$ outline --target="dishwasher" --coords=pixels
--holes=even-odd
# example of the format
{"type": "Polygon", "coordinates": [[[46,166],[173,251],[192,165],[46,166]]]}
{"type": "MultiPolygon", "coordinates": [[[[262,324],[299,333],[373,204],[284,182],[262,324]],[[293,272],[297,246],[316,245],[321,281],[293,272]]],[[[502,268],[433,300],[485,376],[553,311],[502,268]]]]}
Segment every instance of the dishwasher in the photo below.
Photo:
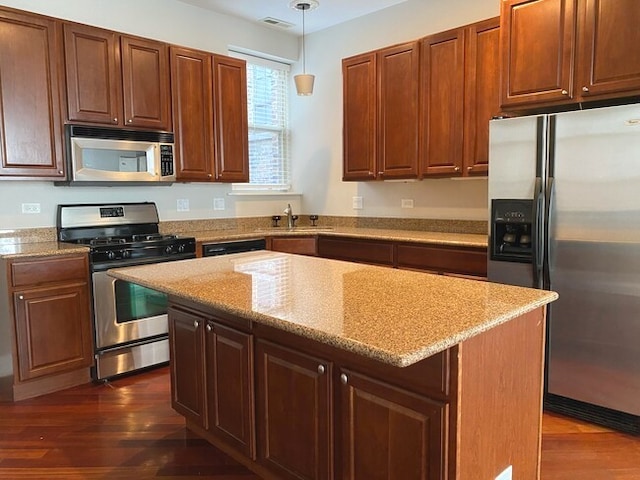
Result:
{"type": "Polygon", "coordinates": [[[266,240],[263,238],[259,239],[253,239],[229,241],[222,242],[208,243],[203,245],[203,257],[225,255],[234,253],[247,252],[257,250],[264,250],[266,247],[266,240]]]}

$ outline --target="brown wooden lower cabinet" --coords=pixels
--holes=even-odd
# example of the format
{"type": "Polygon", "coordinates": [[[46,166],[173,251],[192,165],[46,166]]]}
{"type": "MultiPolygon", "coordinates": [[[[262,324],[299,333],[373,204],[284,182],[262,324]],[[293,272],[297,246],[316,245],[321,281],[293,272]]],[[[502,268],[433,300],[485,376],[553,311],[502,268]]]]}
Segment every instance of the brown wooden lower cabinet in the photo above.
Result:
{"type": "Polygon", "coordinates": [[[3,351],[8,343],[13,343],[13,383],[10,397],[14,400],[21,400],[87,382],[90,378],[89,369],[93,362],[93,349],[88,260],[86,254],[76,254],[11,259],[0,263],[6,270],[6,282],[0,282],[0,294],[4,295],[0,303],[0,314],[10,326],[10,334],[0,342],[3,351]]]}
{"type": "Polygon", "coordinates": [[[298,254],[313,256],[319,255],[317,251],[318,237],[314,235],[314,236],[275,237],[267,237],[267,247],[269,250],[287,253],[298,254]]]}
{"type": "Polygon", "coordinates": [[[283,479],[308,480],[324,480],[330,478],[331,464],[331,364],[326,360],[258,339],[256,343],[256,357],[258,461],[283,479]]]}
{"type": "Polygon", "coordinates": [[[320,236],[318,244],[318,253],[320,257],[364,263],[377,265],[390,266],[394,266],[394,245],[391,241],[386,241],[341,237],[326,237],[320,236]]]}
{"type": "Polygon", "coordinates": [[[342,478],[357,480],[384,479],[445,479],[448,415],[447,404],[399,388],[382,381],[345,369],[340,372],[339,419],[342,478]]]}
{"type": "Polygon", "coordinates": [[[520,480],[536,480],[538,473],[540,449],[544,339],[544,308],[539,308],[405,368],[393,367],[325,344],[237,317],[239,328],[231,328],[234,320],[229,314],[222,329],[215,319],[221,313],[203,305],[201,313],[174,303],[170,309],[172,395],[175,409],[187,418],[187,427],[260,475],[264,480],[377,480],[470,480],[494,478],[511,465],[520,480]]]}

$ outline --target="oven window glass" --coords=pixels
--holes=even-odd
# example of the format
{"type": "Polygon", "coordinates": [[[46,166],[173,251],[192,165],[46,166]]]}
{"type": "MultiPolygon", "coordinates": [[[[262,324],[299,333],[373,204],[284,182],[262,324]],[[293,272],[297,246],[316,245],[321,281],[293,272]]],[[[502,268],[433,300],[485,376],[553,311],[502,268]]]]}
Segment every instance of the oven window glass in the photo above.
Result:
{"type": "Polygon", "coordinates": [[[124,281],[116,280],[115,285],[116,323],[124,323],[164,314],[167,314],[168,302],[167,295],[148,288],[124,281]]]}

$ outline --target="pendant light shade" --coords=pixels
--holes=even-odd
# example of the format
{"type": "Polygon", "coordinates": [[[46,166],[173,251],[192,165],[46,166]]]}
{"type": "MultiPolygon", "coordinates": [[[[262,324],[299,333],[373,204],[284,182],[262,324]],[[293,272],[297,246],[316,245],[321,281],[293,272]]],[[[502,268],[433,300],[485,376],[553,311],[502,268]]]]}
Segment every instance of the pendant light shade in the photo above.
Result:
{"type": "Polygon", "coordinates": [[[297,94],[301,96],[307,96],[312,95],[315,77],[314,75],[306,73],[305,36],[305,12],[316,8],[319,4],[317,0],[295,0],[290,3],[291,8],[302,11],[302,51],[303,73],[294,76],[297,94]]]}

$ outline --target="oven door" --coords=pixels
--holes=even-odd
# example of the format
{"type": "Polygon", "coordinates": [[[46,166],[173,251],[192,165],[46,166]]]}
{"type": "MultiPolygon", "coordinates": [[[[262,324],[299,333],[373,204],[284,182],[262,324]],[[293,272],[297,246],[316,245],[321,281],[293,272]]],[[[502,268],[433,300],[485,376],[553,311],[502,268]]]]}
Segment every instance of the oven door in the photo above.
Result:
{"type": "Polygon", "coordinates": [[[167,298],[165,294],[128,282],[116,279],[108,275],[106,271],[98,271],[93,273],[93,287],[96,347],[98,351],[120,345],[128,344],[167,335],[168,331],[167,298]]]}

